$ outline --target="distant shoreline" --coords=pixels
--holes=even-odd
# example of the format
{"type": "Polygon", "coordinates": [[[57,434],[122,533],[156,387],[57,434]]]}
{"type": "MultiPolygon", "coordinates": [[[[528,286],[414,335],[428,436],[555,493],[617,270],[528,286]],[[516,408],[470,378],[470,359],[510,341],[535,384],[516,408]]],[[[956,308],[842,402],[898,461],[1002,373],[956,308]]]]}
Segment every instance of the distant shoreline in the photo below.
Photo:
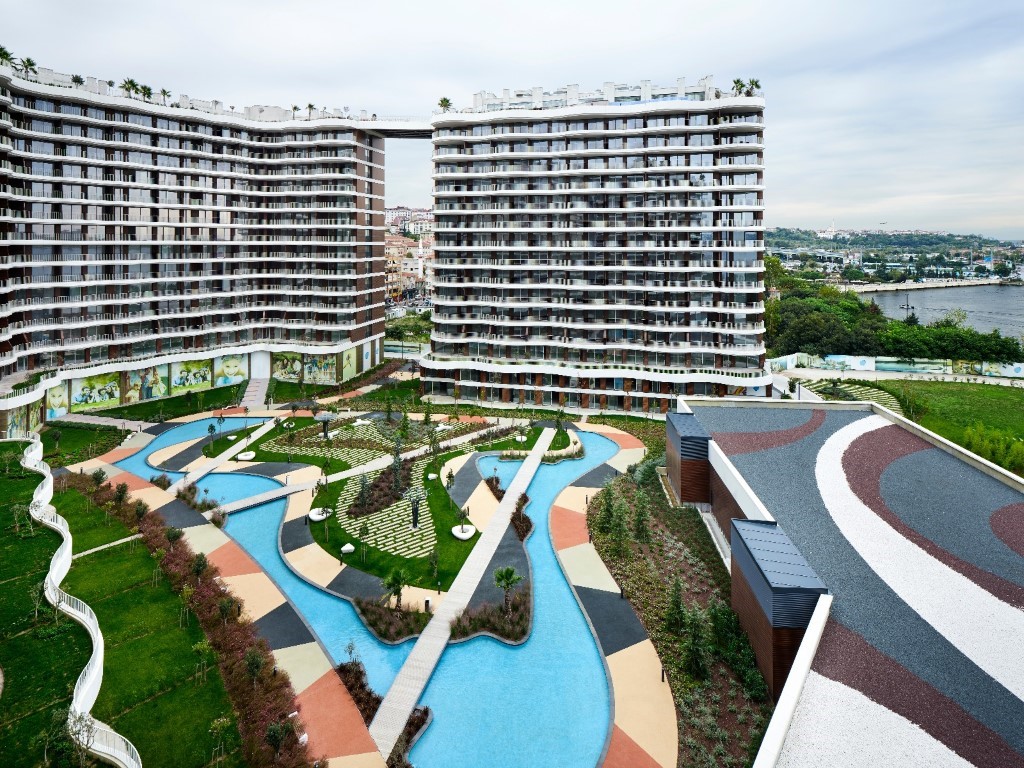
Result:
{"type": "Polygon", "coordinates": [[[915,283],[917,282],[855,285],[841,286],[848,290],[859,293],[900,292],[914,290],[973,287],[1004,284],[1001,278],[982,278],[984,279],[942,281],[915,283]]]}

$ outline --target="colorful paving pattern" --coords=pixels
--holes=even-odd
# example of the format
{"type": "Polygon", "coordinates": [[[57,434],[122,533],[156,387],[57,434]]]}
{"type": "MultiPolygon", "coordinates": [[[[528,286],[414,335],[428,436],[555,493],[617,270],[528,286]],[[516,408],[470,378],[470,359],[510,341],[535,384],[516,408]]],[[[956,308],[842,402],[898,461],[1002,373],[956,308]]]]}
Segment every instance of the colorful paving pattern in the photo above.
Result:
{"type": "Polygon", "coordinates": [[[1024,559],[1015,543],[1024,540],[1024,495],[1019,484],[1000,481],[872,412],[827,408],[726,408],[698,404],[694,412],[835,595],[833,611],[802,694],[778,765],[787,766],[1024,766],[1024,666],[1020,662],[1024,622],[1024,559]]]}

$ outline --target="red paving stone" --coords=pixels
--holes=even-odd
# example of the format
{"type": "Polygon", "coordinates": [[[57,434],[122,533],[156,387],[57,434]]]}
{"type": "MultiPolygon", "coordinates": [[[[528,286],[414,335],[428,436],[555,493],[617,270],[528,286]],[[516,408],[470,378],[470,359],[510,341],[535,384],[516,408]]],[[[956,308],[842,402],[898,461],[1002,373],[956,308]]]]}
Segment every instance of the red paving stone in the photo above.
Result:
{"type": "Polygon", "coordinates": [[[549,522],[552,540],[555,550],[560,551],[589,541],[585,515],[557,505],[552,505],[549,517],[549,522]]]}
{"type": "Polygon", "coordinates": [[[252,574],[261,572],[260,568],[234,541],[229,541],[211,552],[208,556],[209,561],[219,569],[221,576],[227,577],[252,574]]]}
{"type": "Polygon", "coordinates": [[[111,450],[104,454],[98,457],[100,460],[110,464],[113,464],[136,453],[140,448],[117,448],[111,450]]]}
{"type": "Polygon", "coordinates": [[[617,726],[615,726],[604,763],[602,768],[662,768],[659,764],[641,747],[617,726]]]}
{"type": "Polygon", "coordinates": [[[599,433],[613,441],[622,449],[639,448],[643,448],[644,444],[641,440],[632,435],[627,434],[605,433],[599,433]]]}
{"type": "Polygon", "coordinates": [[[458,419],[459,422],[468,423],[487,423],[487,419],[485,417],[477,416],[460,416],[458,419]]]}
{"type": "Polygon", "coordinates": [[[376,752],[377,748],[353,700],[334,670],[330,670],[296,697],[309,739],[309,754],[336,757],[376,752]]]}
{"type": "Polygon", "coordinates": [[[230,415],[244,414],[245,410],[244,407],[232,407],[230,408],[226,408],[216,412],[218,414],[227,416],[230,415]]]}
{"type": "Polygon", "coordinates": [[[990,526],[998,538],[1008,547],[1024,558],[1024,504],[1012,504],[997,510],[990,518],[990,526]]]}
{"type": "Polygon", "coordinates": [[[345,399],[358,397],[364,393],[358,390],[347,392],[341,395],[342,398],[345,399]]]}
{"type": "Polygon", "coordinates": [[[115,486],[122,483],[127,484],[129,492],[135,492],[155,487],[147,481],[129,472],[122,472],[116,476],[113,482],[115,486]]]}

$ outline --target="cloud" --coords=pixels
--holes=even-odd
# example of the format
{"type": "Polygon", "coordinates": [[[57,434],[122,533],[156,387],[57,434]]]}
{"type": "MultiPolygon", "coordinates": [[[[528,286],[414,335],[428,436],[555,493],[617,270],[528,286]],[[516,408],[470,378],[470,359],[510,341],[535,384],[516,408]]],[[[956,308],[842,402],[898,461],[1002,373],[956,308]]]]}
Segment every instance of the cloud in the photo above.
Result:
{"type": "MultiPolygon", "coordinates": [[[[1024,237],[1019,143],[1024,127],[1024,7],[1016,0],[994,0],[980,5],[951,0],[899,4],[886,0],[777,0],[771,3],[741,0],[726,4],[655,0],[521,1],[513,5],[484,5],[468,1],[341,3],[330,0],[216,0],[177,0],[173,5],[112,0],[85,3],[19,3],[5,1],[3,45],[56,70],[117,79],[132,77],[155,87],[238,106],[256,104],[347,106],[381,114],[428,115],[441,95],[464,107],[476,91],[574,84],[590,89],[606,82],[694,80],[712,72],[723,85],[738,77],[759,77],[767,97],[766,216],[769,225],[870,227],[887,220],[892,227],[926,228],[1024,237]]],[[[387,195],[390,203],[430,204],[430,143],[388,141],[387,195]]]]}

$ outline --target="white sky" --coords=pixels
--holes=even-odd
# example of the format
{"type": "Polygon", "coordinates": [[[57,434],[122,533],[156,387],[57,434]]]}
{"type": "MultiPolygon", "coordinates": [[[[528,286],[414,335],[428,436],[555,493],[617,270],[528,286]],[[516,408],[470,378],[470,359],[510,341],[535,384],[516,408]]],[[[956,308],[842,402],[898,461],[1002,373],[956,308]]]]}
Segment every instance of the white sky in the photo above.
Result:
{"type": "MultiPolygon", "coordinates": [[[[577,84],[590,91],[606,81],[667,83],[712,74],[725,91],[734,77],[760,78],[767,100],[766,221],[769,226],[868,227],[936,229],[1024,239],[1024,1],[862,0],[734,0],[728,3],[685,0],[557,0],[486,3],[457,0],[352,2],[348,0],[174,0],[170,2],[107,0],[0,0],[0,45],[55,70],[118,80],[129,76],[152,87],[238,106],[252,104],[348,106],[384,115],[428,115],[442,95],[458,107],[470,104],[475,91],[577,84]]],[[[430,205],[429,141],[388,141],[387,204],[430,205]]]]}

